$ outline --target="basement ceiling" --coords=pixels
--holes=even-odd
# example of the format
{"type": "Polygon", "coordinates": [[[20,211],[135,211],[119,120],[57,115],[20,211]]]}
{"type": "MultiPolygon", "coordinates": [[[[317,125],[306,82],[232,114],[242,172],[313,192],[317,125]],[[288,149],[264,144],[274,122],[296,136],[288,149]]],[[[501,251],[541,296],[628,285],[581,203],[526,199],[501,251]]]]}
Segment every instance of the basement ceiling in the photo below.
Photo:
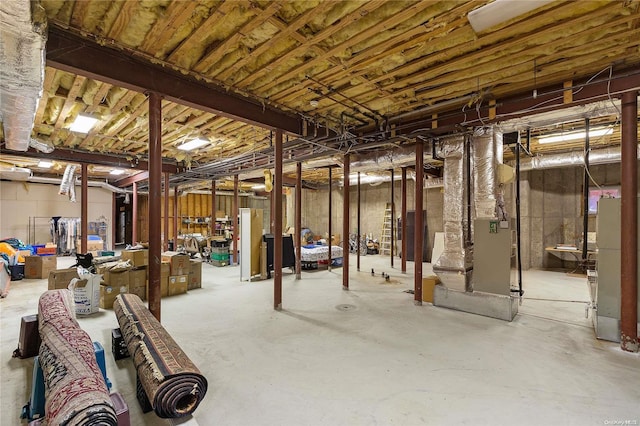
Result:
{"type": "MultiPolygon", "coordinates": [[[[308,132],[303,140],[291,128],[285,135],[292,148],[285,152],[286,161],[335,155],[348,150],[378,150],[414,142],[412,138],[393,138],[391,133],[378,130],[409,115],[415,120],[457,110],[472,117],[491,102],[555,85],[597,78],[604,79],[620,71],[637,70],[640,63],[640,1],[556,1],[476,34],[466,16],[490,1],[268,1],[264,0],[208,1],[154,0],[141,1],[43,0],[51,36],[69,35],[101,48],[114,50],[123,57],[177,73],[212,90],[211,96],[221,93],[305,123],[308,132]],[[364,133],[364,140],[354,139],[364,133]]],[[[148,95],[86,72],[59,68],[50,58],[45,69],[44,91],[37,110],[32,136],[67,151],[116,154],[130,161],[147,158],[148,128],[148,95]],[[69,131],[69,126],[80,112],[98,117],[99,123],[86,135],[69,131]]],[[[227,110],[216,113],[170,96],[162,102],[162,156],[194,171],[182,173],[184,182],[223,177],[245,168],[257,169],[272,160],[273,126],[242,119],[227,110]],[[210,144],[191,152],[179,151],[177,146],[195,137],[206,138],[210,144]]],[[[305,170],[304,179],[320,181],[327,178],[327,171],[305,170]]],[[[573,149],[573,145],[544,147],[533,144],[532,149],[573,149]]],[[[602,144],[620,144],[618,132],[602,144]]],[[[47,50],[48,58],[62,53],[47,50]]]]}

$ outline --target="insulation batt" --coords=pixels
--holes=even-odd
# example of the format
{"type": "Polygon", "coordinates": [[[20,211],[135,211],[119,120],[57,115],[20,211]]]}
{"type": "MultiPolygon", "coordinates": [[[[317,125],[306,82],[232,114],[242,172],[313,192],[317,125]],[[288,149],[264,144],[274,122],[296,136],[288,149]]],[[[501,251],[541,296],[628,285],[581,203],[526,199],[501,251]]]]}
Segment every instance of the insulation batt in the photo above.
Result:
{"type": "Polygon", "coordinates": [[[46,41],[46,22],[44,10],[39,4],[34,3],[34,14],[36,18],[32,20],[32,3],[28,0],[1,0],[0,8],[0,114],[3,118],[4,129],[7,149],[24,151],[28,149],[38,103],[42,93],[44,74],[44,48],[46,41]]]}

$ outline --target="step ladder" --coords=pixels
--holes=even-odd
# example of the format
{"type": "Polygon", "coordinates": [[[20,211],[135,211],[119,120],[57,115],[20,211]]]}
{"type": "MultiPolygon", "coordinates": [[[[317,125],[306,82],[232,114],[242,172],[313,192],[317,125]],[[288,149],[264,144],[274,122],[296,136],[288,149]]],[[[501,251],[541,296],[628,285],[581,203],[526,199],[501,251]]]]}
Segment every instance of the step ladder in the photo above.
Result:
{"type": "Polygon", "coordinates": [[[382,255],[391,255],[391,248],[394,241],[391,226],[392,226],[393,214],[392,203],[386,203],[385,209],[382,229],[380,243],[380,249],[379,253],[382,255]]]}

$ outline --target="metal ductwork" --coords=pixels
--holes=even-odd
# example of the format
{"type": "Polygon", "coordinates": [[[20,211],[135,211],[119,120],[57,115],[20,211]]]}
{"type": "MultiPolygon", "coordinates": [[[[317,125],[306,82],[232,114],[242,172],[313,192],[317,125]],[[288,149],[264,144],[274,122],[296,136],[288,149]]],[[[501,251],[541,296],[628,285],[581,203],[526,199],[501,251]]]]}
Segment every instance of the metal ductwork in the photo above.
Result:
{"type": "Polygon", "coordinates": [[[0,178],[18,181],[25,181],[31,178],[32,174],[31,170],[27,168],[18,167],[12,166],[14,165],[2,164],[0,162],[0,178]]]}
{"type": "MultiPolygon", "coordinates": [[[[584,166],[584,152],[574,151],[564,153],[548,155],[540,155],[533,157],[525,158],[521,159],[520,166],[521,171],[577,166],[584,166]]],[[[590,165],[616,163],[621,161],[621,152],[620,147],[609,147],[611,148],[592,149],[589,153],[589,161],[590,165]]],[[[640,160],[640,144],[638,147],[638,157],[640,160]]]]}
{"type": "Polygon", "coordinates": [[[465,193],[466,187],[464,151],[465,136],[461,135],[448,139],[442,139],[440,157],[444,158],[444,204],[443,211],[444,237],[444,249],[442,255],[433,263],[433,271],[437,274],[444,285],[449,289],[463,291],[471,291],[472,253],[472,247],[467,244],[468,239],[465,223],[465,193]]]}
{"type": "Polygon", "coordinates": [[[351,172],[378,171],[387,169],[393,169],[405,166],[415,165],[415,148],[413,147],[401,147],[390,150],[380,151],[368,154],[356,155],[354,159],[351,163],[351,172]]]}
{"type": "Polygon", "coordinates": [[[479,128],[474,132],[472,146],[473,146],[474,170],[473,176],[474,182],[474,194],[475,218],[496,218],[496,202],[499,190],[499,185],[497,177],[497,166],[503,162],[503,144],[502,133],[495,130],[492,126],[487,128],[479,128]]]}
{"type": "Polygon", "coordinates": [[[45,11],[38,2],[27,0],[1,0],[0,6],[0,115],[3,123],[6,147],[11,150],[20,151],[27,151],[30,145],[33,126],[39,99],[41,98],[44,78],[44,53],[47,29],[45,11]]]}
{"type": "MultiPolygon", "coordinates": [[[[124,194],[127,193],[132,193],[132,191],[121,188],[116,187],[112,185],[105,181],[88,181],[87,184],[91,187],[99,187],[110,191],[114,193],[124,194]]],[[[64,181],[60,178],[55,178],[35,176],[31,176],[25,180],[32,183],[52,184],[59,185],[64,181]]],[[[143,192],[138,191],[139,194],[142,194],[143,192]]]]}

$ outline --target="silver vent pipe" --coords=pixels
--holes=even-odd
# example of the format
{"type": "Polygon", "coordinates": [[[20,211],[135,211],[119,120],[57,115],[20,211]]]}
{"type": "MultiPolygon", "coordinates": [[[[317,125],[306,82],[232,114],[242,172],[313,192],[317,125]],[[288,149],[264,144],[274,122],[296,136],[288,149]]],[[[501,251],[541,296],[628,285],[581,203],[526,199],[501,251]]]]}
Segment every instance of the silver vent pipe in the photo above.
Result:
{"type": "MultiPolygon", "coordinates": [[[[539,155],[534,157],[522,158],[520,162],[520,170],[524,171],[565,167],[576,166],[584,166],[584,153],[579,151],[575,151],[548,155],[539,155]]],[[[616,163],[621,161],[621,151],[619,146],[614,147],[595,149],[590,150],[589,155],[589,164],[592,165],[616,163]]],[[[638,147],[638,157],[640,160],[640,144],[638,147]]]]}
{"type": "Polygon", "coordinates": [[[6,147],[11,150],[20,151],[28,151],[38,102],[42,95],[44,75],[44,52],[46,41],[46,14],[39,2],[27,0],[1,0],[0,5],[0,113],[4,128],[6,147]]]}

